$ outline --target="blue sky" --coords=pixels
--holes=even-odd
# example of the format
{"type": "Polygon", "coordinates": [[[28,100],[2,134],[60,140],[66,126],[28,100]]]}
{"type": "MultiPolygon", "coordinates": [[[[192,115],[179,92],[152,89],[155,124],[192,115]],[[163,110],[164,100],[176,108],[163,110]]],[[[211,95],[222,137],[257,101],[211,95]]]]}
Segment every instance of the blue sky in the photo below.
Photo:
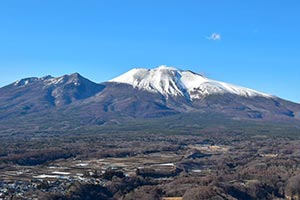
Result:
{"type": "Polygon", "coordinates": [[[202,73],[211,78],[244,86],[279,96],[291,100],[300,102],[299,82],[300,78],[300,0],[253,0],[249,1],[233,0],[141,0],[80,0],[2,0],[0,4],[0,87],[24,77],[51,75],[56,76],[78,72],[84,76],[96,82],[103,82],[121,74],[134,67],[141,67],[152,68],[163,64],[202,73]]]}

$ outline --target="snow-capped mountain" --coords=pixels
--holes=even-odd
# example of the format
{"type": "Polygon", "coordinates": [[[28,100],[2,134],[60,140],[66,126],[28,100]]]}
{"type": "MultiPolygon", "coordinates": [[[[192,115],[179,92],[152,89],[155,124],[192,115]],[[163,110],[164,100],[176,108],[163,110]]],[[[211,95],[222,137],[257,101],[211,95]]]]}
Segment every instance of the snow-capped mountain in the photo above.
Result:
{"type": "Polygon", "coordinates": [[[210,95],[219,94],[225,94],[227,93],[247,97],[251,97],[260,96],[270,98],[273,96],[266,94],[250,89],[218,81],[212,80],[207,78],[202,75],[189,71],[179,70],[172,67],[163,66],[153,69],[137,68],[133,69],[122,75],[111,80],[110,82],[122,83],[129,84],[136,88],[147,91],[152,92],[160,93],[166,97],[171,96],[183,96],[189,99],[189,100],[200,99],[210,95]]]}
{"type": "Polygon", "coordinates": [[[161,66],[153,69],[133,69],[120,76],[113,79],[107,82],[99,83],[95,83],[87,79],[76,73],[59,77],[46,76],[39,78],[35,77],[22,79],[0,89],[0,129],[1,127],[1,120],[21,118],[36,121],[40,124],[46,115],[52,119],[61,119],[60,122],[64,124],[64,119],[77,120],[80,124],[101,123],[121,118],[154,118],[172,115],[195,113],[200,116],[210,113],[226,118],[242,120],[277,121],[300,122],[300,105],[271,95],[266,94],[250,89],[206,78],[202,75],[186,70],[180,70],[171,67],[161,66]]]}

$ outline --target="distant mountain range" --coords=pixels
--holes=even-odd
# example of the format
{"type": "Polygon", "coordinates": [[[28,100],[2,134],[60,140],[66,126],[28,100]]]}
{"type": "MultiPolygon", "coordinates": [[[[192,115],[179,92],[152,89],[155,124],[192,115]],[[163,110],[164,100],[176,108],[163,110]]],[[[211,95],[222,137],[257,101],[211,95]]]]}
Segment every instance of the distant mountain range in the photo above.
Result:
{"type": "Polygon", "coordinates": [[[55,78],[51,76],[47,76],[40,78],[26,78],[0,88],[0,126],[6,128],[8,122],[16,122],[12,125],[17,127],[19,123],[38,121],[38,124],[51,124],[51,120],[59,119],[59,123],[73,119],[72,123],[78,123],[78,125],[96,124],[101,125],[113,122],[121,118],[139,119],[163,117],[171,115],[191,113],[201,115],[212,113],[229,119],[240,120],[298,123],[300,122],[300,104],[289,101],[270,95],[250,89],[218,81],[212,80],[191,71],[180,70],[164,66],[153,69],[133,69],[122,75],[104,83],[95,83],[76,73],[55,78]]]}

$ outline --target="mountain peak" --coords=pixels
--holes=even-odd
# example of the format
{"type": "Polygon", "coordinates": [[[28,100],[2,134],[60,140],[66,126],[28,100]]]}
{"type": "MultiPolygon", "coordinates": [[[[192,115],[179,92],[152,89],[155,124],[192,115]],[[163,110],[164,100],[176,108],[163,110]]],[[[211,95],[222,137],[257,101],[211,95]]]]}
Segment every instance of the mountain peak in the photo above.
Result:
{"type": "Polygon", "coordinates": [[[80,85],[80,83],[83,79],[84,80],[86,79],[78,73],[73,73],[69,75],[65,75],[58,77],[46,76],[48,77],[47,79],[43,79],[45,84],[49,86],[52,85],[56,85],[66,83],[73,83],[75,85],[80,85]]]}
{"type": "Polygon", "coordinates": [[[165,65],[161,65],[154,69],[155,70],[169,70],[169,71],[173,70],[174,71],[175,70],[176,71],[179,69],[169,66],[165,65]]]}
{"type": "Polygon", "coordinates": [[[258,96],[271,97],[270,95],[266,94],[250,89],[222,82],[209,79],[204,76],[188,70],[180,70],[173,67],[169,67],[165,65],[162,65],[158,67],[153,69],[137,68],[131,70],[118,77],[115,78],[110,81],[111,82],[123,83],[131,85],[135,88],[152,92],[159,93],[166,97],[173,96],[182,96],[188,98],[189,100],[198,99],[214,94],[223,94],[228,93],[247,97],[258,96]]]}
{"type": "Polygon", "coordinates": [[[73,73],[69,75],[68,76],[72,78],[83,78],[83,76],[81,76],[78,72],[74,72],[76,73],[73,73]]]}

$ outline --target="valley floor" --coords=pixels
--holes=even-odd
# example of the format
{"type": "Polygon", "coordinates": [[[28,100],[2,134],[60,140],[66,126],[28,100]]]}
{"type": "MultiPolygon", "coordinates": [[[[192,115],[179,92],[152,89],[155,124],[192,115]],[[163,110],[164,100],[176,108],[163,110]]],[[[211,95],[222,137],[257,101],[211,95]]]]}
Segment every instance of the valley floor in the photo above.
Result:
{"type": "Polygon", "coordinates": [[[300,194],[300,140],[296,136],[286,137],[267,135],[249,135],[233,133],[223,134],[190,134],[186,135],[137,133],[132,132],[124,134],[92,134],[36,135],[32,137],[17,136],[9,139],[2,137],[0,141],[0,199],[125,199],[162,199],[169,200],[190,199],[274,199],[297,198],[300,194]]]}

